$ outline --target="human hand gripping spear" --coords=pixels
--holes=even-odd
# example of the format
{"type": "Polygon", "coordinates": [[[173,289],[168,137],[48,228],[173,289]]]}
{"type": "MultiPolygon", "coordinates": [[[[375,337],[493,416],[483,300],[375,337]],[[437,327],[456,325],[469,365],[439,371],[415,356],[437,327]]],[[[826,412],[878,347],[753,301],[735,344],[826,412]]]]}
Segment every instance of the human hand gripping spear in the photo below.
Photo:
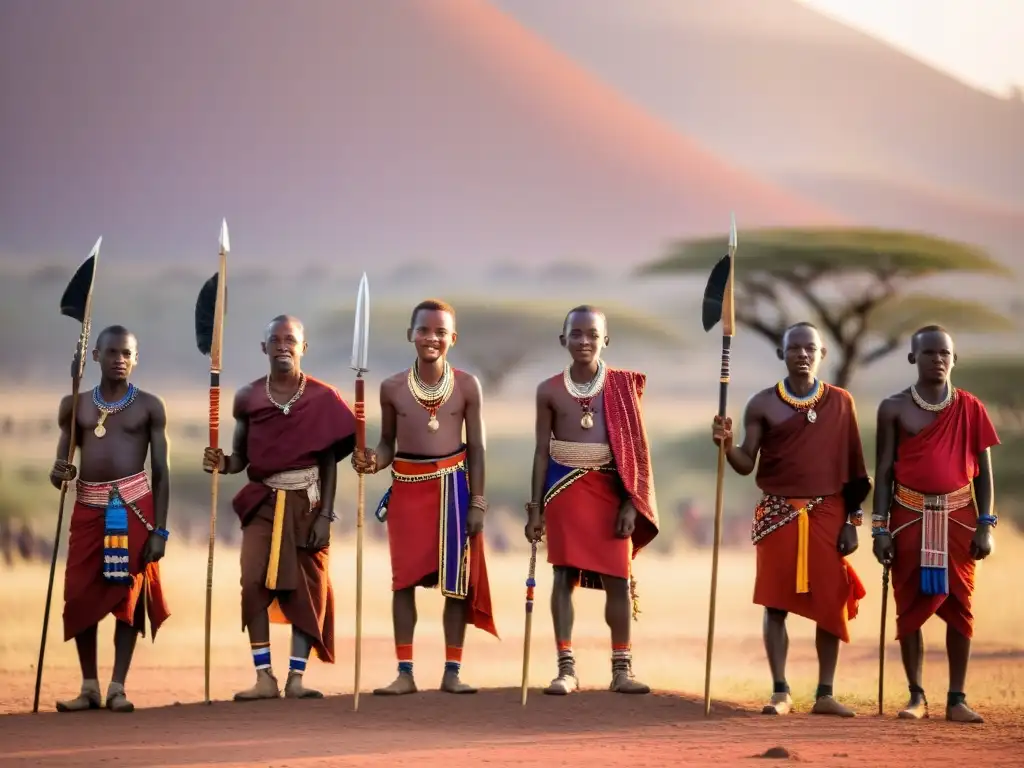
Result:
{"type": "MultiPolygon", "coordinates": [[[[223,324],[226,311],[226,260],[231,248],[226,220],[222,220],[219,242],[219,270],[203,286],[197,299],[195,310],[195,324],[196,340],[199,351],[210,358],[209,419],[209,447],[219,449],[220,399],[220,378],[222,358],[223,324]]],[[[210,704],[212,604],[213,571],[219,480],[219,466],[214,466],[211,479],[211,505],[206,589],[205,624],[204,689],[205,703],[210,704]]]]}
{"type": "MultiPolygon", "coordinates": [[[[353,335],[353,348],[350,367],[356,371],[355,388],[356,454],[362,456],[366,448],[365,383],[363,376],[368,370],[369,308],[369,293],[367,276],[364,272],[359,284],[353,335]]],[[[357,476],[356,563],[355,653],[353,710],[358,712],[361,674],[363,544],[365,512],[365,476],[361,472],[357,476]]]]}
{"type": "MultiPolygon", "coordinates": [[[[77,423],[77,410],[80,386],[91,329],[92,297],[96,265],[102,241],[102,236],[96,242],[89,255],[70,280],[61,299],[60,310],[61,314],[75,319],[82,325],[72,368],[72,385],[70,427],[70,439],[66,461],[68,465],[73,463],[76,451],[77,423]]],[[[45,651],[57,559],[62,528],[65,503],[69,482],[65,480],[61,486],[56,531],[49,574],[37,668],[32,713],[38,712],[45,651]]]]}
{"type": "MultiPolygon", "coordinates": [[[[734,216],[732,215],[727,253],[713,268],[706,287],[702,308],[702,319],[704,330],[709,332],[721,319],[723,332],[721,362],[718,416],[722,421],[726,418],[732,342],[735,330],[734,291],[734,263],[737,246],[737,235],[734,216]]],[[[724,500],[725,446],[723,441],[719,446],[717,469],[713,554],[710,592],[704,699],[705,716],[710,715],[711,703],[711,678],[717,591],[717,582],[724,500]]]]}

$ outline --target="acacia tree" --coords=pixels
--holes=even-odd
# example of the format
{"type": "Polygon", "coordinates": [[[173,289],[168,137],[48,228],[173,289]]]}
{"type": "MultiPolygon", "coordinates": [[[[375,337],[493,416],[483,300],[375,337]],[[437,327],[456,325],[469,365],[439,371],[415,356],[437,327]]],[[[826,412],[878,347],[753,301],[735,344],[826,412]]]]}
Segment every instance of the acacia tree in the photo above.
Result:
{"type": "MultiPolygon", "coordinates": [[[[867,228],[829,228],[821,229],[767,229],[742,233],[735,265],[736,321],[777,347],[784,329],[796,319],[792,310],[799,308],[831,338],[829,345],[836,366],[833,381],[845,389],[857,370],[875,363],[903,345],[909,334],[922,325],[939,322],[958,332],[1009,330],[1015,327],[1010,319],[982,302],[937,296],[933,293],[908,293],[914,282],[929,277],[967,273],[1007,277],[1013,273],[976,247],[922,234],[867,228]]],[[[675,243],[665,257],[640,268],[640,275],[707,274],[728,248],[725,236],[675,243]]]]}
{"type": "MultiPolygon", "coordinates": [[[[484,303],[478,300],[452,301],[456,309],[459,339],[451,354],[454,363],[462,364],[478,376],[486,390],[493,394],[500,391],[508,377],[529,361],[543,356],[557,349],[560,325],[569,306],[551,301],[500,301],[484,303]]],[[[608,316],[611,336],[629,345],[642,344],[659,349],[680,348],[684,342],[682,335],[659,318],[619,306],[601,304],[608,316]]],[[[397,361],[400,355],[407,365],[411,352],[405,339],[410,317],[410,306],[385,304],[371,307],[371,355],[397,361]]],[[[352,327],[354,312],[350,307],[335,312],[325,326],[334,330],[352,327]]],[[[334,343],[351,343],[341,335],[334,343]]]]}

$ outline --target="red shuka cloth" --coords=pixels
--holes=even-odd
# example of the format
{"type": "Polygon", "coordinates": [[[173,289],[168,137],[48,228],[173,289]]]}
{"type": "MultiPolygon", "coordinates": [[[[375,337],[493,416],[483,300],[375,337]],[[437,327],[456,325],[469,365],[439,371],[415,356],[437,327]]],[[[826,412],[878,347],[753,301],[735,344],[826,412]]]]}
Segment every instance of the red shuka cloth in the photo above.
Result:
{"type": "MultiPolygon", "coordinates": [[[[431,587],[437,585],[439,576],[441,495],[444,477],[414,482],[393,480],[387,504],[386,520],[392,571],[392,591],[418,586],[431,587]]],[[[466,602],[468,623],[497,637],[486,565],[483,533],[469,538],[469,587],[466,602]]],[[[454,466],[465,460],[465,451],[429,462],[422,460],[413,462],[396,457],[391,467],[400,474],[417,475],[454,466]]]]}
{"type": "Polygon", "coordinates": [[[317,465],[321,454],[329,450],[335,451],[337,461],[344,457],[346,448],[351,451],[350,445],[355,432],[355,418],[352,410],[335,388],[307,375],[304,394],[285,415],[265,394],[266,376],[253,382],[247,409],[249,423],[247,450],[249,482],[233,498],[233,507],[243,523],[271,494],[271,489],[262,483],[263,479],[280,472],[317,465]]]}
{"type": "MultiPolygon", "coordinates": [[[[894,500],[890,510],[890,530],[894,532],[895,555],[891,571],[892,582],[897,611],[897,637],[902,638],[917,631],[933,615],[937,615],[964,636],[973,637],[972,599],[974,588],[975,562],[970,556],[971,530],[976,526],[977,510],[973,504],[950,513],[949,536],[949,595],[925,595],[920,590],[920,571],[922,532],[919,513],[905,508],[894,500]]],[[[950,493],[971,483],[979,473],[978,456],[987,449],[999,444],[999,438],[983,404],[972,394],[958,388],[955,401],[941,412],[933,422],[918,434],[911,436],[901,430],[894,467],[894,482],[916,492],[936,495],[950,493]]]]}
{"type": "MultiPolygon", "coordinates": [[[[105,509],[87,505],[76,501],[71,518],[64,586],[64,636],[65,642],[97,624],[110,613],[119,621],[136,627],[140,634],[145,634],[145,618],[139,626],[134,621],[138,602],[145,588],[147,611],[153,638],[170,613],[161,587],[159,563],[151,563],[142,569],[142,553],[150,532],[132,511],[128,510],[128,537],[129,571],[134,577],[132,584],[115,584],[103,577],[105,509]]],[[[133,502],[151,525],[155,525],[153,494],[148,494],[133,502]]]]}
{"type": "Polygon", "coordinates": [[[763,436],[756,478],[758,486],[764,493],[784,497],[798,509],[810,498],[825,497],[809,514],[808,570],[810,592],[802,594],[796,593],[796,573],[798,522],[794,520],[769,534],[757,544],[757,571],[753,603],[791,612],[814,621],[825,630],[849,643],[850,638],[847,621],[857,616],[859,600],[867,594],[854,569],[837,551],[838,539],[847,514],[841,491],[847,483],[867,478],[856,410],[852,396],[843,389],[825,383],[825,391],[816,408],[817,420],[811,424],[803,412],[796,413],[783,423],[769,428],[763,436]]]}
{"type": "Polygon", "coordinates": [[[551,498],[544,506],[548,564],[625,579],[630,576],[631,543],[629,539],[616,537],[615,529],[623,498],[622,482],[614,473],[589,470],[551,498]]]}
{"type": "Polygon", "coordinates": [[[638,372],[608,368],[603,393],[604,411],[609,443],[623,488],[630,498],[638,514],[632,540],[633,558],[659,534],[659,523],[649,445],[642,412],[641,401],[646,383],[646,375],[638,372]]]}

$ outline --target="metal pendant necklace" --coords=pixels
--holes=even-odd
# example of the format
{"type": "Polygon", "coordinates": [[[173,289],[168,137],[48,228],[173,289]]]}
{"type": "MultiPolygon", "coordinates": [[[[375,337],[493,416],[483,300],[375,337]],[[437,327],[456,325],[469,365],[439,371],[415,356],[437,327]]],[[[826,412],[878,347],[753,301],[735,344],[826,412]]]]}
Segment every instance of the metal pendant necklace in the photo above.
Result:
{"type": "Polygon", "coordinates": [[[271,392],[269,375],[267,375],[265,389],[267,397],[273,405],[283,412],[284,415],[289,415],[291,408],[303,395],[306,383],[306,377],[304,373],[300,373],[298,389],[288,402],[282,405],[275,400],[271,392]]]}
{"type": "Polygon", "coordinates": [[[428,412],[429,416],[426,428],[432,433],[439,431],[440,423],[437,417],[437,412],[449,399],[454,391],[455,380],[453,369],[445,359],[441,376],[436,384],[430,385],[423,381],[419,374],[418,367],[418,361],[414,362],[409,371],[407,378],[408,387],[415,401],[428,412]]]}
{"type": "Polygon", "coordinates": [[[134,403],[138,393],[138,388],[133,384],[129,383],[127,392],[121,399],[113,403],[106,402],[102,397],[99,385],[93,388],[92,397],[93,403],[100,412],[100,416],[97,425],[93,431],[94,435],[98,438],[104,437],[106,430],[104,423],[108,416],[126,409],[134,403]]]}
{"type": "Polygon", "coordinates": [[[563,382],[567,392],[580,404],[582,414],[580,423],[583,429],[591,429],[594,425],[594,413],[591,407],[592,401],[600,395],[605,384],[607,371],[605,363],[599,360],[597,370],[594,376],[590,381],[583,384],[576,383],[571,376],[571,364],[566,366],[563,373],[563,382]]]}

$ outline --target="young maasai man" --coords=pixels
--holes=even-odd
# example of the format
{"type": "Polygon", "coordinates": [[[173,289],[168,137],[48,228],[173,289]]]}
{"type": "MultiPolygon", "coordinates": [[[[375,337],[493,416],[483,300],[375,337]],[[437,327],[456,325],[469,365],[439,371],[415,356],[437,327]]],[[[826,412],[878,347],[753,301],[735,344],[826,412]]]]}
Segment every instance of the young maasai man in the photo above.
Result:
{"type": "Polygon", "coordinates": [[[416,621],[415,587],[440,587],[445,599],[443,622],[447,656],[440,690],[455,694],[477,692],[459,679],[467,623],[497,636],[492,615],[482,533],[487,505],[484,495],[485,467],[485,442],[480,384],[474,376],[451,367],[445,356],[457,339],[454,308],[442,301],[427,300],[415,306],[406,338],[415,345],[416,359],[411,368],[389,377],[381,385],[382,430],[378,447],[352,459],[357,472],[374,473],[391,465],[393,484],[378,506],[377,517],[387,523],[392,569],[393,614],[398,676],[389,686],[373,691],[379,695],[411,694],[417,690],[413,674],[413,644],[416,621]]]}
{"type": "Polygon", "coordinates": [[[64,589],[64,640],[75,638],[83,679],[79,697],[57,703],[57,711],[68,712],[106,707],[115,712],[134,711],[124,686],[138,636],[145,633],[147,612],[153,637],[169,615],[160,584],[159,560],[164,556],[169,496],[169,473],[165,407],[160,398],[139,389],[128,380],[138,360],[137,338],[123,326],[109,326],[98,335],[92,357],[100,366],[101,381],[91,392],[79,395],[75,425],[71,423],[72,397],[64,397],[59,407],[60,439],[50,479],[56,488],[79,477],[71,521],[64,589]],[[116,618],[114,668],[105,699],[101,699],[97,668],[97,624],[110,613],[116,618]],[[66,462],[73,428],[81,459],[81,472],[66,462]],[[148,453],[151,462],[152,488],[144,470],[148,453]]]}
{"type": "Polygon", "coordinates": [[[329,572],[330,525],[333,521],[338,462],[354,449],[354,414],[336,389],[303,373],[300,362],[307,349],[302,323],[294,317],[278,316],[267,326],[261,347],[269,360],[269,374],[237,390],[232,411],[236,422],[231,456],[207,447],[202,466],[209,473],[217,466],[224,475],[247,471],[249,480],[232,501],[242,525],[241,578],[242,627],[248,631],[257,680],[253,688],[234,694],[236,702],[280,697],[278,682],[271,669],[270,621],[292,625],[289,672],[284,691],[287,698],[322,698],[321,692],[303,686],[303,678],[311,648],[324,663],[334,662],[334,601],[329,572]]]}
{"type": "Polygon", "coordinates": [[[815,621],[819,681],[812,713],[852,717],[855,713],[832,697],[840,641],[849,642],[848,620],[853,619],[866,590],[845,558],[858,548],[857,528],[862,522],[861,504],[870,490],[854,402],[849,392],[817,379],[818,368],[826,353],[817,329],[809,323],[799,323],[786,330],[777,356],[786,363],[787,376],[774,387],[757,392],[745,407],[743,444],[734,446],[731,419],[714,418],[713,442],[724,443],[729,464],[739,475],[750,475],[757,465],[756,482],[763,495],[754,512],[752,539],[756,547],[756,577],[753,602],[766,608],[762,634],[775,687],[770,702],[762,709],[765,714],[787,714],[793,706],[785,674],[789,642],[786,621],[789,612],[815,621]]]}
{"type": "Polygon", "coordinates": [[[996,522],[990,448],[1000,443],[984,405],[970,393],[953,387],[948,378],[957,358],[951,335],[936,325],[919,329],[912,338],[909,362],[917,367],[917,384],[881,402],[878,412],[876,484],[872,527],[874,554],[883,565],[890,565],[897,612],[897,633],[910,691],[909,703],[898,715],[906,720],[928,717],[928,707],[922,684],[924,653],[922,626],[931,615],[939,615],[947,624],[946,643],[950,675],[946,706],[946,720],[979,724],[984,720],[967,706],[964,691],[973,630],[972,600],[974,588],[975,562],[991,554],[996,522]]]}
{"type": "Polygon", "coordinates": [[[653,540],[659,531],[652,472],[640,401],[646,384],[645,374],[607,368],[599,356],[609,340],[605,315],[595,307],[583,306],[571,310],[564,320],[560,341],[573,360],[560,374],[542,382],[537,389],[536,444],[526,535],[528,540],[538,541],[546,528],[548,561],[555,568],[551,604],[558,654],[558,673],[544,693],[564,696],[578,689],[578,681],[572,648],[573,592],[577,585],[606,591],[605,615],[611,631],[611,690],[620,693],[648,694],[650,688],[632,677],[630,620],[635,608],[631,562],[640,549],[653,540]]]}

